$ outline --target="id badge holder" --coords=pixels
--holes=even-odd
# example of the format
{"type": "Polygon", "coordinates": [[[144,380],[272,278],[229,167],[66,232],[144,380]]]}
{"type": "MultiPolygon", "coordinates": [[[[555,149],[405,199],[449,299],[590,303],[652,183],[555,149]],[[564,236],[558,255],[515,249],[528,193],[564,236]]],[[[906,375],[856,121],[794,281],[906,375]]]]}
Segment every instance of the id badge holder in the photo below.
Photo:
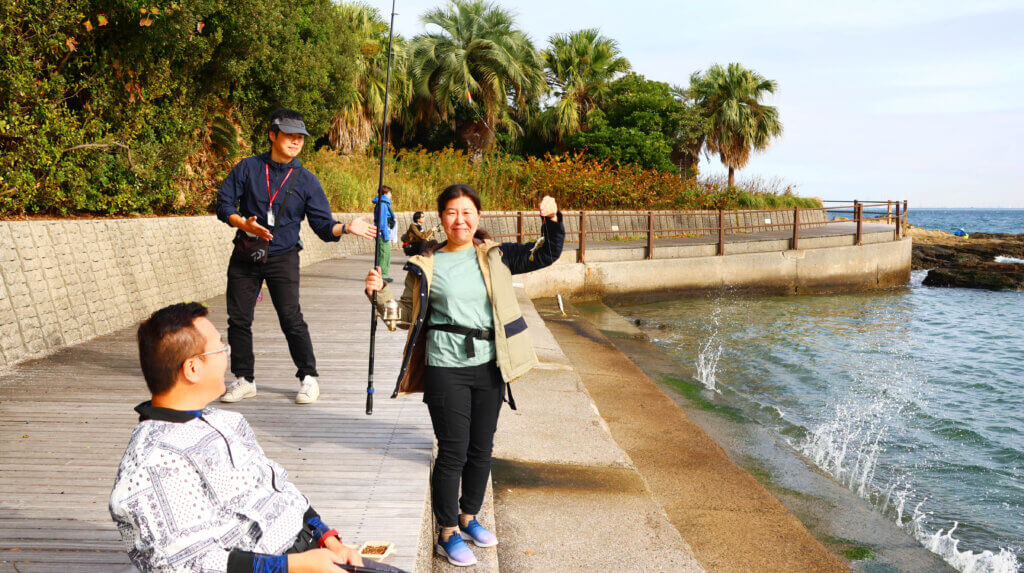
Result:
{"type": "Polygon", "coordinates": [[[268,208],[267,215],[267,221],[269,226],[275,226],[275,216],[272,207],[268,208]]]}

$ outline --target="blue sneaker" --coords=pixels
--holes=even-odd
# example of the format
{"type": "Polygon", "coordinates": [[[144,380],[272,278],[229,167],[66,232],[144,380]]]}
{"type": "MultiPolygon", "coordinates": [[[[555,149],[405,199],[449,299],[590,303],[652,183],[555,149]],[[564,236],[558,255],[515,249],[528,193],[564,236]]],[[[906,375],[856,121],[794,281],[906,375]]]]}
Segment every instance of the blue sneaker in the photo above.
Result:
{"type": "Polygon", "coordinates": [[[474,518],[466,527],[459,526],[461,531],[479,547],[491,547],[498,544],[498,540],[495,535],[484,527],[474,518]]]}
{"type": "Polygon", "coordinates": [[[435,552],[444,557],[453,565],[462,567],[476,564],[477,560],[467,545],[466,545],[461,536],[453,533],[446,541],[442,541],[439,534],[437,543],[435,545],[435,552]]]}

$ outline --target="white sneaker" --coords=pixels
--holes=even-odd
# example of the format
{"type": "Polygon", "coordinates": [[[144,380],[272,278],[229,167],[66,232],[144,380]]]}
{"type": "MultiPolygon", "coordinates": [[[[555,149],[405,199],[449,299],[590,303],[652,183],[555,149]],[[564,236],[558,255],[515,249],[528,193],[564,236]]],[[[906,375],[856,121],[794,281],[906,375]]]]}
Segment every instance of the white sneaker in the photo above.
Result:
{"type": "Polygon", "coordinates": [[[245,398],[254,397],[257,393],[255,382],[250,382],[243,378],[239,378],[227,389],[225,393],[220,399],[221,402],[230,403],[238,402],[245,398]]]}
{"type": "Polygon", "coordinates": [[[299,392],[297,393],[295,401],[298,404],[309,404],[315,402],[319,396],[319,391],[317,379],[315,377],[307,375],[302,379],[299,392]]]}

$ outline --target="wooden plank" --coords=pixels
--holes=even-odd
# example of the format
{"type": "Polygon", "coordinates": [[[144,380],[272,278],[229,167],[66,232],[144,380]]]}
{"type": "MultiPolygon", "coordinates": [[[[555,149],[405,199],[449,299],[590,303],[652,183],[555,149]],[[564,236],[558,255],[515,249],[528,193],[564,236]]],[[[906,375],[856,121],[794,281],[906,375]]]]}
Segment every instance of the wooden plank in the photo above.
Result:
{"type": "MultiPolygon", "coordinates": [[[[123,569],[127,564],[127,558],[126,556],[124,564],[116,563],[99,567],[95,565],[66,563],[60,563],[60,573],[96,573],[101,570],[104,573],[138,573],[132,569],[123,569]]],[[[10,570],[19,573],[53,573],[54,569],[54,565],[49,563],[19,562],[17,565],[18,569],[13,569],[13,563],[10,570]]],[[[0,563],[0,572],[5,572],[4,566],[0,563]]]]}
{"type": "Polygon", "coordinates": [[[50,565],[49,572],[55,571],[57,564],[61,564],[60,569],[64,568],[63,564],[84,566],[93,565],[92,571],[104,571],[102,565],[128,564],[127,554],[123,551],[81,550],[12,550],[0,550],[0,561],[11,561],[16,563],[19,571],[23,570],[22,563],[46,563],[50,565]]]}

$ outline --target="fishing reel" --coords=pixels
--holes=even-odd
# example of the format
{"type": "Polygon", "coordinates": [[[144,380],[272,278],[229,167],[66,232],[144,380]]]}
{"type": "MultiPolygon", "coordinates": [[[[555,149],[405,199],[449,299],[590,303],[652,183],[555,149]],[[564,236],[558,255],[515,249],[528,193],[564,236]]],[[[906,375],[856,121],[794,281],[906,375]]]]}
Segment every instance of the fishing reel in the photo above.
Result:
{"type": "Polygon", "coordinates": [[[399,320],[399,305],[393,298],[385,303],[382,318],[383,321],[389,331],[395,331],[399,320]]]}

